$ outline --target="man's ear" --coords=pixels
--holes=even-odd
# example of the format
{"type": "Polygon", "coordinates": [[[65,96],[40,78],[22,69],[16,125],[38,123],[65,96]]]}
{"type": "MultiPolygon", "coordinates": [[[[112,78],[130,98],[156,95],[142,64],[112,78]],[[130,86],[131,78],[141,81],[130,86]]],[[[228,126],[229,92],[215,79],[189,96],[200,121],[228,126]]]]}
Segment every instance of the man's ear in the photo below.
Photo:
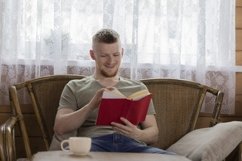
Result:
{"type": "Polygon", "coordinates": [[[122,47],[121,52],[122,57],[123,56],[124,50],[122,47]]]}
{"type": "Polygon", "coordinates": [[[89,52],[91,58],[94,60],[96,59],[95,56],[94,52],[95,51],[91,50],[89,52]]]}

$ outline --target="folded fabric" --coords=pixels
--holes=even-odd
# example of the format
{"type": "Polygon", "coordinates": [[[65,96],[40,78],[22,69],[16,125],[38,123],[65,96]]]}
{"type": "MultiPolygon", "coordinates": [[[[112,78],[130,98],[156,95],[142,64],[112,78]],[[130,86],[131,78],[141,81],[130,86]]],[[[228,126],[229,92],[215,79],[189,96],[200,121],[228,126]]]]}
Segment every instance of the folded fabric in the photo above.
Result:
{"type": "Polygon", "coordinates": [[[218,124],[213,127],[207,128],[203,128],[192,131],[191,132],[187,134],[175,143],[168,148],[168,150],[187,157],[188,158],[194,161],[220,161],[222,160],[232,152],[235,148],[242,140],[242,122],[238,121],[230,121],[232,122],[220,123],[218,124]]]}

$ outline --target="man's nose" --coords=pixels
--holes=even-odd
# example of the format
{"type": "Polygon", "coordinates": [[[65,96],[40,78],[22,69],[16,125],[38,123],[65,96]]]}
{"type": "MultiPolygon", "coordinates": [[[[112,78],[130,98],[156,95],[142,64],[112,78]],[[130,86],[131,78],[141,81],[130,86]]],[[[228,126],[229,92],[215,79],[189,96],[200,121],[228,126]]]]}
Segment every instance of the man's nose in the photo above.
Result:
{"type": "Polygon", "coordinates": [[[108,59],[108,63],[111,64],[114,62],[114,57],[113,56],[109,56],[108,59]]]}

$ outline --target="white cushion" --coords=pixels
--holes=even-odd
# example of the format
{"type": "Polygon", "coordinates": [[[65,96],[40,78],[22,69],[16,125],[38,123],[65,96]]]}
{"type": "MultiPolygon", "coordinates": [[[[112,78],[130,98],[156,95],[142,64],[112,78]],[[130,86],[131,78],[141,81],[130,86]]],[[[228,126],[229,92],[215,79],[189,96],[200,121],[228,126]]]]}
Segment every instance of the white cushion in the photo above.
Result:
{"type": "Polygon", "coordinates": [[[220,161],[222,160],[232,152],[235,148],[242,140],[242,122],[238,121],[230,121],[232,122],[220,123],[213,127],[207,128],[203,128],[192,131],[191,132],[187,134],[175,143],[168,148],[168,150],[187,157],[188,158],[194,161],[220,161]]]}

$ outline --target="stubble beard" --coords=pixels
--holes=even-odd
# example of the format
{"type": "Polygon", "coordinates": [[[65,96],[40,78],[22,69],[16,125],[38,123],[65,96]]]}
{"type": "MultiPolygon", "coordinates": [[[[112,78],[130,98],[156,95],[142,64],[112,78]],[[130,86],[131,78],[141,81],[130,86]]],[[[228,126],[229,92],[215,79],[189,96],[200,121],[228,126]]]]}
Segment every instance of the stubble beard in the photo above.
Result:
{"type": "Polygon", "coordinates": [[[103,70],[101,70],[100,73],[105,77],[112,78],[110,77],[115,77],[117,75],[118,71],[117,69],[115,72],[111,73],[109,73],[103,70]]]}

